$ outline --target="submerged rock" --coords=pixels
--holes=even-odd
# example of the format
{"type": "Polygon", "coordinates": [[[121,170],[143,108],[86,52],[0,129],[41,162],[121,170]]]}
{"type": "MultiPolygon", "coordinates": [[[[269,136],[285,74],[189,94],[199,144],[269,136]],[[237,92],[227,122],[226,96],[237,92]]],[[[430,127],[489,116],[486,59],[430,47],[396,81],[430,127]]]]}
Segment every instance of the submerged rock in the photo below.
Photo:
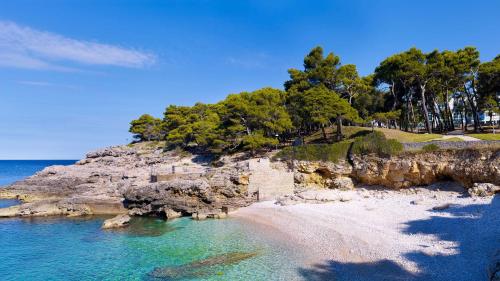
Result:
{"type": "Polygon", "coordinates": [[[150,273],[150,276],[167,280],[174,279],[174,280],[179,279],[201,277],[209,275],[213,275],[217,273],[213,271],[215,266],[229,265],[238,263],[244,260],[258,256],[258,252],[231,252],[225,254],[214,256],[204,259],[179,266],[173,266],[157,268],[150,273]]]}
{"type": "Polygon", "coordinates": [[[119,228],[123,227],[128,226],[131,219],[132,218],[128,215],[124,214],[113,217],[113,218],[105,220],[103,223],[102,228],[104,229],[119,228]]]}

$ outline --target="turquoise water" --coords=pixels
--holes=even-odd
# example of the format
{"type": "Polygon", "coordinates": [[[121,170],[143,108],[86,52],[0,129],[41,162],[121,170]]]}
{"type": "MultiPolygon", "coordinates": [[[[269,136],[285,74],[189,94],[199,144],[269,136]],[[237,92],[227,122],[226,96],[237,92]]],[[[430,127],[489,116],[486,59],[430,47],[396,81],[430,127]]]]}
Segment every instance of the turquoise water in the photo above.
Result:
{"type": "MultiPolygon", "coordinates": [[[[130,227],[122,230],[107,231],[100,228],[105,217],[65,218],[0,219],[0,280],[298,280],[298,270],[302,256],[292,251],[292,247],[265,236],[254,226],[235,219],[196,221],[186,218],[167,222],[152,218],[138,218],[133,220],[130,227]],[[161,279],[150,274],[157,268],[166,273],[161,279]]],[[[17,203],[12,200],[0,200],[0,207],[5,207],[17,203]]]]}

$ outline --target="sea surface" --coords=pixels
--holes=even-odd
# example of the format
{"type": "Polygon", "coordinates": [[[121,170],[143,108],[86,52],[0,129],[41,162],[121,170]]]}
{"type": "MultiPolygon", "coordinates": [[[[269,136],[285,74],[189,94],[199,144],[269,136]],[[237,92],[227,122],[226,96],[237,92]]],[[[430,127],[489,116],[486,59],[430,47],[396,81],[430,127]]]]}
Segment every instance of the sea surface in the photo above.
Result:
{"type": "MultiPolygon", "coordinates": [[[[130,227],[120,230],[101,230],[101,223],[108,217],[90,216],[81,218],[70,218],[60,217],[48,218],[0,219],[0,280],[300,280],[301,253],[295,252],[286,242],[263,235],[256,226],[235,219],[194,221],[188,218],[183,218],[167,222],[153,218],[137,218],[132,221],[130,227]]],[[[19,180],[49,165],[68,165],[75,161],[0,161],[0,179],[3,185],[19,180]]],[[[0,200],[0,208],[19,203],[14,200],[0,200]]]]}

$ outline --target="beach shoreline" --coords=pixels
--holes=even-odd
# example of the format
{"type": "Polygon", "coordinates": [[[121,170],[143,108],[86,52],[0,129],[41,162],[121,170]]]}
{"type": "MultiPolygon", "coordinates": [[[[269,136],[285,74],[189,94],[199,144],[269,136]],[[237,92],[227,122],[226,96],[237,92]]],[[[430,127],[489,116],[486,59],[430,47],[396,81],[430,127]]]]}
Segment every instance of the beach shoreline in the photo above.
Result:
{"type": "Polygon", "coordinates": [[[249,223],[258,225],[262,228],[264,235],[271,235],[303,251],[306,262],[302,268],[297,269],[306,280],[483,280],[487,278],[487,268],[494,250],[500,246],[500,198],[475,198],[466,195],[450,183],[441,183],[425,188],[413,188],[404,192],[384,189],[360,188],[354,191],[344,191],[350,199],[343,202],[337,201],[333,203],[315,204],[302,203],[288,206],[280,206],[271,201],[257,203],[238,210],[232,216],[249,223]]]}

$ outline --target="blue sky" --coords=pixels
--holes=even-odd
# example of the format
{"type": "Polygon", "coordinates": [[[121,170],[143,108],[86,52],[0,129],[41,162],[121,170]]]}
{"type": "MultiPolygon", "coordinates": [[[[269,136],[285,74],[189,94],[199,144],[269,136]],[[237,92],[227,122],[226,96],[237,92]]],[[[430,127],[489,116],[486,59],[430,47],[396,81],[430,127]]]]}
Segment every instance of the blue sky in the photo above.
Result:
{"type": "Polygon", "coordinates": [[[192,104],[197,101],[214,102],[224,98],[227,94],[269,86],[281,88],[290,67],[301,68],[303,56],[313,47],[319,45],[339,55],[343,63],[355,63],[362,74],[367,75],[386,57],[414,46],[427,51],[434,49],[457,49],[471,44],[479,49],[483,60],[490,60],[500,52],[500,1],[374,1],[206,1],[100,1],[80,0],[8,1],[0,1],[0,159],[79,159],[88,151],[106,146],[127,143],[131,138],[128,128],[130,120],[146,112],[160,117],[167,104],[192,104]]]}

